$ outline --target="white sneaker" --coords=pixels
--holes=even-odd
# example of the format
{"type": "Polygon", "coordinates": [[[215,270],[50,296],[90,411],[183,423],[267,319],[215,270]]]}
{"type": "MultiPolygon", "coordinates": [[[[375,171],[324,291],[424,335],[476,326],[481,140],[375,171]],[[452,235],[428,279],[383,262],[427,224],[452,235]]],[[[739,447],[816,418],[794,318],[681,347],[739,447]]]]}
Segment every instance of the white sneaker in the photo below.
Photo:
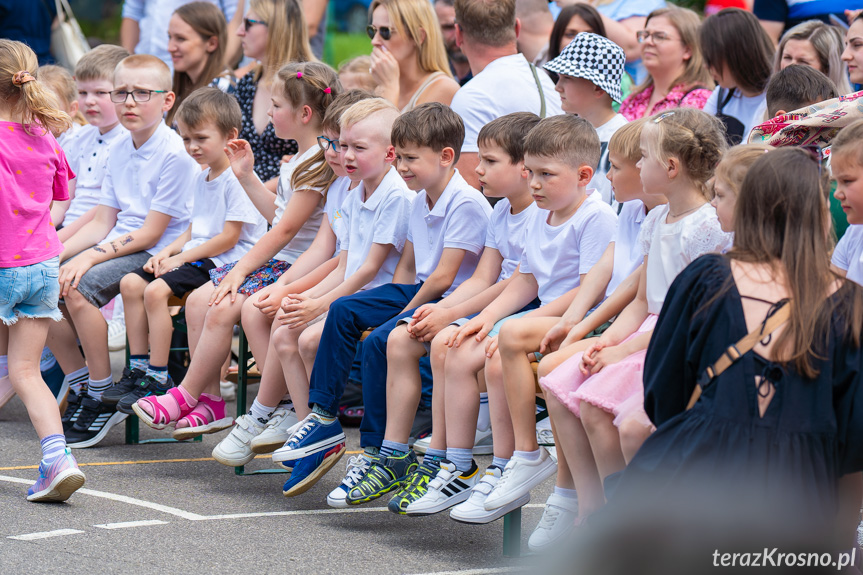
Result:
{"type": "Polygon", "coordinates": [[[555,443],[555,439],[552,430],[550,428],[537,427],[536,434],[538,443],[540,447],[544,447],[548,452],[555,464],[558,463],[555,443]]]}
{"type": "MultiPolygon", "coordinates": [[[[487,430],[476,430],[475,441],[472,451],[473,455],[493,455],[492,433],[490,426],[487,430]]],[[[430,447],[432,435],[426,437],[418,440],[413,445],[413,450],[419,454],[425,454],[430,447]]]]}
{"type": "Polygon", "coordinates": [[[346,474],[340,485],[328,494],[327,499],[327,504],[331,507],[339,509],[348,508],[349,506],[346,500],[347,494],[357,485],[368,470],[372,462],[362,454],[353,456],[349,459],[346,469],[346,474]]]}
{"type": "Polygon", "coordinates": [[[236,419],[235,425],[230,432],[213,450],[212,454],[215,460],[225,465],[233,467],[245,465],[251,461],[255,455],[250,446],[251,441],[263,432],[266,425],[248,414],[244,414],[236,419]]]}
{"type": "Polygon", "coordinates": [[[108,347],[110,351],[119,351],[125,349],[126,345],[126,329],[124,316],[120,315],[119,317],[116,317],[107,322],[108,326],[108,347]]]}
{"type": "Polygon", "coordinates": [[[486,510],[492,510],[517,500],[556,472],[557,467],[546,450],[540,447],[540,456],[536,461],[532,461],[513,456],[507,464],[499,481],[492,492],[488,496],[484,503],[486,510]]]}
{"type": "Polygon", "coordinates": [[[484,505],[486,498],[498,483],[501,477],[501,469],[495,466],[490,466],[472,489],[468,498],[462,503],[452,508],[450,512],[450,517],[455,520],[461,522],[479,524],[489,523],[526,504],[530,501],[530,494],[528,493],[511,503],[490,511],[486,510],[484,505]]]}
{"type": "Polygon", "coordinates": [[[232,401],[236,399],[237,395],[236,384],[228,381],[220,381],[220,394],[222,398],[226,401],[232,401]]]}
{"type": "Polygon", "coordinates": [[[281,407],[275,410],[272,415],[263,432],[252,440],[250,444],[251,450],[255,453],[270,453],[283,446],[287,440],[298,427],[298,417],[293,409],[289,410],[281,407]]]}
{"type": "Polygon", "coordinates": [[[565,539],[575,528],[575,522],[578,515],[578,506],[577,499],[568,498],[552,493],[547,500],[543,514],[537,526],[531,535],[528,542],[529,549],[534,552],[540,552],[565,539]]]}
{"type": "Polygon", "coordinates": [[[480,476],[479,470],[474,464],[473,469],[465,473],[460,473],[452,462],[443,459],[440,463],[440,469],[434,477],[428,484],[426,493],[421,497],[407,505],[405,509],[405,514],[419,516],[437,513],[465,501],[470,495],[471,490],[478,481],[480,476]]]}

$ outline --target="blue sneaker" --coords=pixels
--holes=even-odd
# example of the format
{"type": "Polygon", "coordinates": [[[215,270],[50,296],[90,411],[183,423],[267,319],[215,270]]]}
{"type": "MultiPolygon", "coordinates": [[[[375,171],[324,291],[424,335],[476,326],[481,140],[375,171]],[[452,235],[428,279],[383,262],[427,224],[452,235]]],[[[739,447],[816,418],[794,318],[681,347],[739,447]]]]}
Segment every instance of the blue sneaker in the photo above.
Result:
{"type": "Polygon", "coordinates": [[[296,461],[290,479],[283,485],[283,496],[290,497],[304,493],[316,484],[319,479],[328,472],[343,455],[345,451],[345,443],[343,442],[325,451],[319,451],[311,455],[296,461]]]}
{"type": "Polygon", "coordinates": [[[303,420],[302,425],[292,434],[283,447],[274,452],[272,458],[275,463],[305,458],[321,451],[327,451],[339,444],[345,442],[346,438],[338,419],[334,418],[332,422],[325,422],[319,414],[313,412],[303,420]]]}
{"type": "Polygon", "coordinates": [[[67,447],[65,453],[55,458],[53,462],[46,466],[44,461],[39,464],[40,477],[33,486],[28,489],[27,496],[27,501],[46,502],[50,501],[57,502],[65,501],[85,483],[85,475],[78,469],[77,462],[67,447]]]}

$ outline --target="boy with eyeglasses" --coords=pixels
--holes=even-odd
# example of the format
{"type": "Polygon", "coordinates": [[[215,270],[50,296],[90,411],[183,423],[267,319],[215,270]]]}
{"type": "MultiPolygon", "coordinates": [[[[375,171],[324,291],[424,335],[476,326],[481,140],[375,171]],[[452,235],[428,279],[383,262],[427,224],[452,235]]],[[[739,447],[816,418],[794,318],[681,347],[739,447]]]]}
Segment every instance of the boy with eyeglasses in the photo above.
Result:
{"type": "MultiPolygon", "coordinates": [[[[194,182],[200,170],[193,158],[186,153],[181,137],[164,124],[163,114],[174,105],[170,70],[160,59],[148,55],[133,55],[121,61],[114,73],[111,97],[120,122],[130,133],[116,143],[108,160],[99,203],[92,218],[65,242],[59,277],[65,315],[70,321],[53,323],[49,333],[49,345],[66,374],[85,368],[85,361],[78,350],[73,323],[84,352],[89,373],[86,395],[80,396],[80,403],[63,424],[68,446],[75,448],[90,447],[100,442],[111,428],[127,417],[101,401],[102,394],[113,385],[107,338],[107,324],[99,309],[119,294],[120,280],[127,274],[144,266],[151,257],[170,244],[188,228],[191,220],[194,182]]],[[[123,377],[133,377],[127,370],[123,377]]]]}

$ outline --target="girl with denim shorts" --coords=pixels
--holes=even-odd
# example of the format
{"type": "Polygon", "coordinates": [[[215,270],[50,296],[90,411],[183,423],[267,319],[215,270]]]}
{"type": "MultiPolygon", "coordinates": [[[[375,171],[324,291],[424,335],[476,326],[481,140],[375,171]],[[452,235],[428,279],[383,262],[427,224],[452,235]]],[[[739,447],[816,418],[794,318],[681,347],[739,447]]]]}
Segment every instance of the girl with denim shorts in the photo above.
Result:
{"type": "Polygon", "coordinates": [[[62,131],[72,122],[68,115],[56,109],[48,91],[30,72],[38,67],[36,55],[23,43],[0,38],[0,323],[0,399],[11,397],[13,391],[23,400],[41,443],[43,454],[39,468],[40,478],[28,490],[27,499],[31,501],[64,501],[85,483],[85,478],[67,447],[55,398],[41,377],[39,364],[49,327],[49,320],[60,321],[58,267],[62,247],[50,216],[51,202],[69,200],[68,179],[75,177],[51,131],[62,131]]]}

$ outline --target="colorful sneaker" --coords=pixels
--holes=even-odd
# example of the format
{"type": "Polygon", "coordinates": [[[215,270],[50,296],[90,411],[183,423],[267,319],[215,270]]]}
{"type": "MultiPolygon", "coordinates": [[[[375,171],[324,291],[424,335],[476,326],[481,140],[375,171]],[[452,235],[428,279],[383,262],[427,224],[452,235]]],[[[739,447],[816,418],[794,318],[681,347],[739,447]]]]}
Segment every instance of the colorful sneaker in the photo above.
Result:
{"type": "Polygon", "coordinates": [[[537,526],[531,535],[528,542],[529,549],[534,552],[541,552],[564,540],[575,530],[578,513],[578,506],[577,499],[564,497],[553,492],[547,500],[543,514],[537,526]]]}
{"type": "Polygon", "coordinates": [[[439,461],[431,461],[428,463],[424,460],[408,477],[402,489],[391,498],[388,504],[388,509],[392,512],[397,514],[404,515],[408,506],[412,503],[423,497],[427,491],[430,482],[440,470],[440,465],[439,461]]]}
{"type": "Polygon", "coordinates": [[[318,480],[332,468],[345,453],[345,443],[343,442],[328,450],[317,452],[296,462],[290,478],[283,486],[283,496],[290,497],[304,493],[316,484],[318,480]]]}
{"type": "Polygon", "coordinates": [[[476,463],[472,462],[470,471],[463,473],[459,473],[454,464],[445,459],[440,461],[440,469],[428,485],[426,492],[422,497],[409,504],[405,510],[406,514],[419,516],[437,513],[465,501],[470,495],[470,491],[479,479],[479,471],[476,463]]]}
{"type": "Polygon", "coordinates": [[[127,367],[123,369],[122,377],[117,383],[103,393],[102,402],[108,405],[116,405],[124,396],[132,391],[137,385],[139,380],[146,376],[146,372],[139,369],[131,369],[127,367]]]}
{"type": "Polygon", "coordinates": [[[215,433],[234,426],[234,418],[226,414],[226,402],[220,397],[203,392],[198,399],[198,403],[190,412],[179,419],[172,434],[173,439],[181,441],[207,434],[215,433]]]}
{"type": "Polygon", "coordinates": [[[259,420],[248,414],[244,414],[236,419],[236,423],[231,431],[213,450],[212,455],[217,462],[232,467],[245,465],[253,459],[255,454],[250,447],[252,440],[261,434],[265,428],[265,422],[259,420]]]}
{"type": "Polygon", "coordinates": [[[300,459],[321,451],[327,451],[331,448],[345,441],[345,435],[338,420],[334,418],[331,422],[327,422],[318,414],[313,412],[303,420],[302,425],[292,434],[283,447],[275,451],[272,458],[274,462],[279,462],[300,459]]]}
{"type": "Polygon", "coordinates": [[[252,439],[250,446],[252,451],[259,454],[270,453],[283,446],[299,426],[299,420],[294,410],[280,407],[274,411],[261,434],[252,439]]]}
{"type": "Polygon", "coordinates": [[[119,413],[113,408],[89,396],[84,396],[81,401],[81,409],[74,424],[65,434],[68,448],[85,448],[93,446],[102,441],[111,428],[126,419],[127,415],[119,413]]]}
{"type": "Polygon", "coordinates": [[[399,488],[404,484],[407,478],[418,466],[416,455],[413,451],[409,451],[400,457],[394,455],[389,457],[378,455],[373,456],[371,466],[364,476],[356,486],[348,492],[346,500],[349,505],[356,505],[368,502],[399,488]]]}
{"type": "Polygon", "coordinates": [[[348,494],[360,481],[368,470],[371,464],[371,459],[363,453],[350,458],[346,468],[346,473],[344,478],[339,486],[328,494],[327,499],[327,504],[331,507],[339,509],[347,508],[348,504],[346,499],[348,494]]]}
{"type": "Polygon", "coordinates": [[[51,463],[46,466],[44,461],[40,462],[39,468],[40,476],[34,485],[28,489],[27,500],[37,502],[61,502],[66,500],[85,483],[86,477],[78,468],[77,462],[68,447],[64,454],[57,457],[51,463]]]}
{"type": "Polygon", "coordinates": [[[9,376],[8,375],[0,378],[0,409],[9,401],[15,396],[15,392],[12,386],[9,376]]]}
{"type": "Polygon", "coordinates": [[[484,506],[485,501],[488,495],[499,482],[503,471],[497,466],[490,466],[472,489],[468,498],[462,503],[452,508],[449,516],[456,521],[475,524],[483,524],[491,522],[502,517],[511,511],[526,504],[530,501],[530,494],[528,493],[515,501],[492,511],[487,511],[484,506]]]}
{"type": "Polygon", "coordinates": [[[133,388],[118,401],[116,405],[119,412],[129,415],[133,414],[132,407],[139,399],[146,397],[164,395],[167,391],[175,386],[173,381],[169,375],[164,385],[151,376],[145,375],[137,381],[133,388]]]}
{"type": "Polygon", "coordinates": [[[540,448],[540,457],[534,461],[523,459],[517,456],[513,456],[505,467],[500,480],[486,499],[484,503],[485,509],[490,511],[513,502],[527,494],[535,487],[556,473],[557,466],[544,448],[540,448]]]}
{"type": "Polygon", "coordinates": [[[70,389],[67,395],[67,406],[62,415],[61,420],[63,427],[64,434],[74,425],[81,410],[81,401],[86,394],[83,390],[81,394],[76,393],[70,389]]]}

